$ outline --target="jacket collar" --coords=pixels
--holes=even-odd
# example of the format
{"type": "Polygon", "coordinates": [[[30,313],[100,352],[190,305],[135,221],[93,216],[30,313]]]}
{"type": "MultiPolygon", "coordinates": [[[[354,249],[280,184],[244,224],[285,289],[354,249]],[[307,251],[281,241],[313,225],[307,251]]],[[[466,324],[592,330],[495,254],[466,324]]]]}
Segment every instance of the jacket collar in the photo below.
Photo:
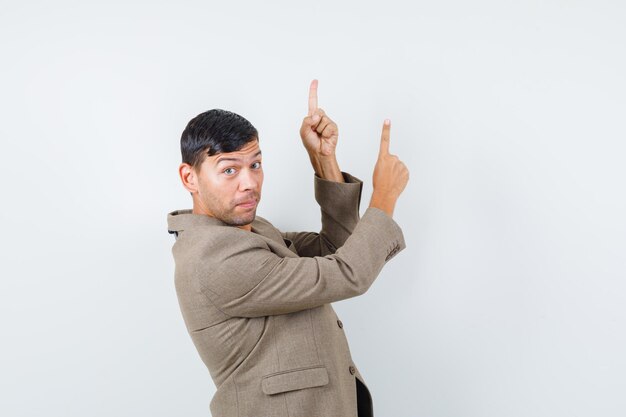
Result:
{"type": "MultiPolygon", "coordinates": [[[[213,225],[214,226],[221,226],[236,227],[226,223],[215,217],[202,214],[198,214],[192,213],[192,209],[181,209],[170,212],[167,216],[168,230],[169,234],[173,234],[187,229],[191,229],[196,227],[213,225]]],[[[251,224],[253,233],[255,233],[264,235],[267,228],[266,222],[257,215],[251,224]]]]}
{"type": "Polygon", "coordinates": [[[168,232],[173,233],[200,226],[215,225],[225,225],[227,224],[216,218],[206,215],[192,213],[192,209],[181,209],[170,212],[167,216],[168,228],[168,232]]]}
{"type": "MultiPolygon", "coordinates": [[[[175,235],[178,240],[178,232],[204,226],[220,226],[235,227],[224,222],[214,217],[192,213],[192,209],[183,209],[170,212],[167,217],[168,225],[168,232],[175,235]]],[[[293,254],[290,256],[298,256],[297,251],[292,241],[282,236],[281,232],[277,229],[268,221],[262,217],[257,215],[251,225],[251,232],[260,236],[269,243],[272,242],[280,246],[288,249],[287,254],[293,254]]]]}

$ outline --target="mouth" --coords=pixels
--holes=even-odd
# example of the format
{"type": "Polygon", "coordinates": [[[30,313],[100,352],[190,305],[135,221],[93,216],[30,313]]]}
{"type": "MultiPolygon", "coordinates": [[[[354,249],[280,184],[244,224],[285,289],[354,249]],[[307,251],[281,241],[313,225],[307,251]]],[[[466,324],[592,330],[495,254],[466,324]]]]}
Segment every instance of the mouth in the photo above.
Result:
{"type": "Polygon", "coordinates": [[[251,208],[255,206],[256,204],[256,200],[252,199],[244,202],[237,205],[238,207],[247,208],[251,208]]]}

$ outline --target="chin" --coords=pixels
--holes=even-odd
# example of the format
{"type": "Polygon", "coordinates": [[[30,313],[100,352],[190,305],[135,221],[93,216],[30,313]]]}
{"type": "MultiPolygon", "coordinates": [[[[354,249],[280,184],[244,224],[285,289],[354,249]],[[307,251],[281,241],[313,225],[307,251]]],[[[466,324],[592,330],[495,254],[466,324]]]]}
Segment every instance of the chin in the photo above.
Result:
{"type": "Polygon", "coordinates": [[[237,217],[233,218],[229,218],[228,221],[225,221],[227,224],[235,226],[240,226],[247,225],[253,222],[256,216],[256,211],[244,217],[242,216],[237,217]]]}

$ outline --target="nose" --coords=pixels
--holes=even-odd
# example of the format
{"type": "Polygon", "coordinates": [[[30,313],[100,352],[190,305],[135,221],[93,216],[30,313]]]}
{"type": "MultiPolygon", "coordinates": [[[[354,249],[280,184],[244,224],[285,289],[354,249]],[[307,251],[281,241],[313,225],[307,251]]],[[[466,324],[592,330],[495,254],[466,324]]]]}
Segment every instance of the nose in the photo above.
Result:
{"type": "Polygon", "coordinates": [[[240,191],[255,190],[257,189],[259,181],[258,174],[253,172],[249,169],[244,169],[240,174],[240,183],[239,185],[240,191]]]}

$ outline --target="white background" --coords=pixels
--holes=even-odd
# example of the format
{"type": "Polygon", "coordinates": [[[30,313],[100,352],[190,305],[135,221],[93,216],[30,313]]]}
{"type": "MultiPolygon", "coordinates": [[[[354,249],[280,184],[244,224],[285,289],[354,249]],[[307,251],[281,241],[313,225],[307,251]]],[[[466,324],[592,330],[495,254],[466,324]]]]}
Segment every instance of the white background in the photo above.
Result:
{"type": "Polygon", "coordinates": [[[1,416],[206,416],[214,386],[184,327],[173,285],[172,235],[167,233],[166,213],[192,205],[177,175],[180,133],[194,115],[214,107],[241,113],[259,129],[266,177],[258,213],[282,230],[320,230],[319,209],[313,198],[313,172],[297,131],[306,112],[309,81],[319,78],[319,104],[339,125],[338,159],[341,169],[365,181],[360,214],[368,207],[383,118],[392,119],[391,149],[410,169],[410,180],[393,216],[401,226],[408,246],[387,265],[366,294],[334,305],[345,326],[354,359],[373,393],[375,414],[380,417],[622,416],[626,414],[626,260],[625,136],[626,86],[626,7],[621,1],[478,1],[290,2],[161,2],[2,2],[0,10],[0,122],[2,191],[0,410],[1,416]]]}

